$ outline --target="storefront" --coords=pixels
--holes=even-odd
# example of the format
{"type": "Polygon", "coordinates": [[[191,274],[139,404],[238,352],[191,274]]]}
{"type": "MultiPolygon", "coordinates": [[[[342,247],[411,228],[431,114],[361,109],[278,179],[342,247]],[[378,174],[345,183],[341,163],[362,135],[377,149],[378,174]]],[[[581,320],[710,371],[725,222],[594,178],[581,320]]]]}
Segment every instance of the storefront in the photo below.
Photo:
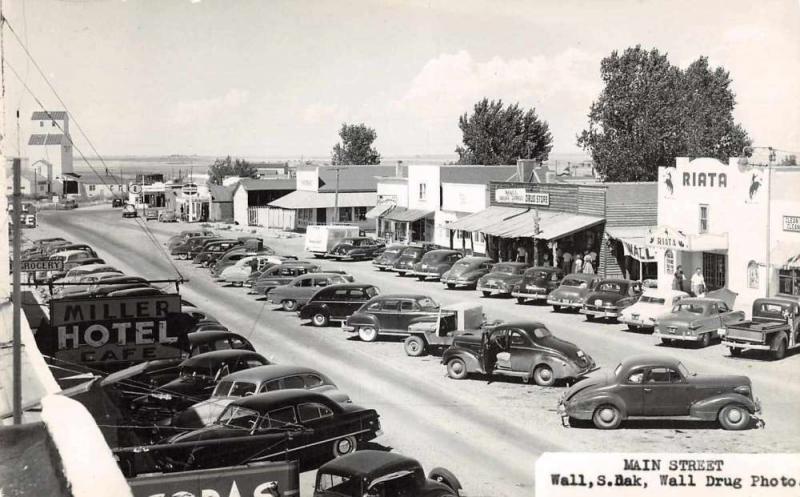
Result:
{"type": "Polygon", "coordinates": [[[709,158],[694,159],[677,158],[675,167],[660,168],[658,188],[658,225],[648,233],[647,245],[655,250],[660,263],[658,276],[659,286],[671,287],[677,267],[681,266],[687,279],[699,268],[708,290],[727,288],[738,294],[735,307],[748,312],[754,298],[779,294],[800,296],[800,196],[800,167],[749,164],[746,160],[730,159],[728,164],[709,158]]]}

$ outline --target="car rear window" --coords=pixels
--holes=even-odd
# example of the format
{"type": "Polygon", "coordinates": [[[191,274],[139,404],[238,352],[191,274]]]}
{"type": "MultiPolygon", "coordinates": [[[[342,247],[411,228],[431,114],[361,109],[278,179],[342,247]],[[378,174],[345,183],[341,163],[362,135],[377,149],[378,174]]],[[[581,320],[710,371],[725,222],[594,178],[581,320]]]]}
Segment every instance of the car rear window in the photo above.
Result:
{"type": "Polygon", "coordinates": [[[639,302],[646,303],[655,304],[659,304],[663,305],[666,301],[665,298],[656,297],[648,296],[645,295],[640,298],[639,302]]]}
{"type": "Polygon", "coordinates": [[[704,310],[704,305],[696,303],[684,303],[673,306],[672,312],[687,312],[695,314],[703,314],[704,310]]]}
{"type": "Polygon", "coordinates": [[[418,257],[423,254],[422,253],[422,249],[418,248],[409,248],[404,251],[402,255],[405,257],[418,257]]]}
{"type": "Polygon", "coordinates": [[[624,287],[619,283],[605,282],[598,285],[597,290],[600,291],[610,292],[617,293],[622,293],[624,287]]]}

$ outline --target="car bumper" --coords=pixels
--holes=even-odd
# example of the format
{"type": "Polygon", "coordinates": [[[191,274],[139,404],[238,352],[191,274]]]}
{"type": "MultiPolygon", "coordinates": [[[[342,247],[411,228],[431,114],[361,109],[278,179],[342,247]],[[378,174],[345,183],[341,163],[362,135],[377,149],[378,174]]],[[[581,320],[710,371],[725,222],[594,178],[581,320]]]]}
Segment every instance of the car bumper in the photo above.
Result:
{"type": "Polygon", "coordinates": [[[770,345],[766,344],[738,341],[723,339],[721,343],[724,346],[731,348],[743,349],[748,350],[771,350],[772,348],[770,345]]]}
{"type": "Polygon", "coordinates": [[[489,292],[493,295],[506,294],[511,294],[511,289],[505,289],[493,287],[489,287],[480,285],[475,286],[479,292],[489,292]]]}
{"type": "Polygon", "coordinates": [[[590,315],[595,317],[616,318],[621,314],[619,310],[592,310],[583,308],[579,311],[583,314],[590,315]]]}
{"type": "Polygon", "coordinates": [[[328,258],[336,260],[354,260],[358,257],[346,254],[336,254],[327,253],[324,258],[328,258]]]}
{"type": "Polygon", "coordinates": [[[446,285],[450,284],[458,286],[469,286],[476,285],[476,281],[467,279],[459,278],[440,278],[440,282],[446,285]]]}
{"type": "Polygon", "coordinates": [[[662,339],[666,339],[684,341],[698,341],[702,339],[702,334],[683,334],[685,333],[682,329],[675,333],[665,333],[657,329],[653,334],[654,337],[662,339]]]}
{"type": "Polygon", "coordinates": [[[513,297],[529,299],[530,300],[547,300],[547,293],[542,292],[542,293],[537,292],[533,291],[520,291],[516,292],[511,292],[513,297]]]}
{"type": "Polygon", "coordinates": [[[562,307],[577,309],[581,309],[583,306],[583,302],[578,302],[568,301],[547,296],[547,303],[550,305],[554,305],[562,307]]]}
{"type": "Polygon", "coordinates": [[[342,331],[346,332],[351,333],[355,332],[358,329],[354,326],[348,325],[344,322],[342,322],[341,327],[342,331]]]}
{"type": "Polygon", "coordinates": [[[396,272],[400,272],[405,273],[407,274],[412,272],[413,270],[412,268],[406,267],[397,267],[392,266],[388,267],[388,270],[396,272]]]}
{"type": "Polygon", "coordinates": [[[655,324],[652,320],[646,319],[634,318],[626,315],[622,315],[617,319],[622,323],[631,326],[637,327],[648,328],[654,328],[655,324]]]}
{"type": "Polygon", "coordinates": [[[411,271],[409,274],[416,276],[420,276],[436,278],[440,278],[441,274],[437,272],[419,271],[411,271]]]}

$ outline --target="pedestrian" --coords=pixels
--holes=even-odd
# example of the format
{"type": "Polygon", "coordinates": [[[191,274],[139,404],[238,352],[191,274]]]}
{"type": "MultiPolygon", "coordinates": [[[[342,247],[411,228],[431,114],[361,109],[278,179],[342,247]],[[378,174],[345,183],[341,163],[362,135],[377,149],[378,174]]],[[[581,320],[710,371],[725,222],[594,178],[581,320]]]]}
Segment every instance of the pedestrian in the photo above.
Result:
{"type": "Polygon", "coordinates": [[[685,277],[683,274],[682,266],[679,265],[674,273],[674,277],[672,285],[672,289],[674,290],[683,291],[685,277]]]}
{"type": "Polygon", "coordinates": [[[523,262],[527,263],[528,259],[528,253],[527,251],[521,243],[517,248],[516,251],[517,251],[516,260],[518,262],[523,262]]]}
{"type": "Polygon", "coordinates": [[[546,252],[543,255],[543,259],[542,266],[546,267],[550,267],[553,265],[552,264],[550,260],[550,254],[546,252]]]}
{"type": "Polygon", "coordinates": [[[587,255],[584,261],[583,266],[583,273],[588,274],[594,274],[593,260],[590,255],[587,255]]]}
{"type": "Polygon", "coordinates": [[[576,254],[572,273],[581,273],[583,268],[583,260],[581,255],[580,254],[576,254]]]}
{"type": "Polygon", "coordinates": [[[697,266],[695,273],[691,278],[691,292],[696,296],[700,297],[704,297],[706,292],[706,287],[704,279],[701,268],[697,266]]]}
{"type": "Polygon", "coordinates": [[[572,255],[569,251],[564,251],[562,258],[563,260],[562,264],[562,268],[564,272],[564,274],[568,274],[571,272],[572,268],[572,255]]]}

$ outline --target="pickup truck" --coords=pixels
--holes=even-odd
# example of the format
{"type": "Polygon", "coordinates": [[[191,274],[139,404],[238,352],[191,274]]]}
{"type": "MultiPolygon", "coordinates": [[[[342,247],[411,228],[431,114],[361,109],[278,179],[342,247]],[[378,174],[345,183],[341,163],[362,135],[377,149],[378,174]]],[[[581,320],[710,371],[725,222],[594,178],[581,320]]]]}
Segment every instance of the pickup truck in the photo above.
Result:
{"type": "Polygon", "coordinates": [[[764,350],[769,351],[772,358],[776,360],[782,359],[786,355],[786,351],[800,346],[800,301],[787,297],[757,298],[753,304],[751,320],[742,320],[729,323],[726,327],[720,329],[719,333],[722,338],[722,344],[728,347],[732,356],[739,356],[743,350],[764,350]]]}

